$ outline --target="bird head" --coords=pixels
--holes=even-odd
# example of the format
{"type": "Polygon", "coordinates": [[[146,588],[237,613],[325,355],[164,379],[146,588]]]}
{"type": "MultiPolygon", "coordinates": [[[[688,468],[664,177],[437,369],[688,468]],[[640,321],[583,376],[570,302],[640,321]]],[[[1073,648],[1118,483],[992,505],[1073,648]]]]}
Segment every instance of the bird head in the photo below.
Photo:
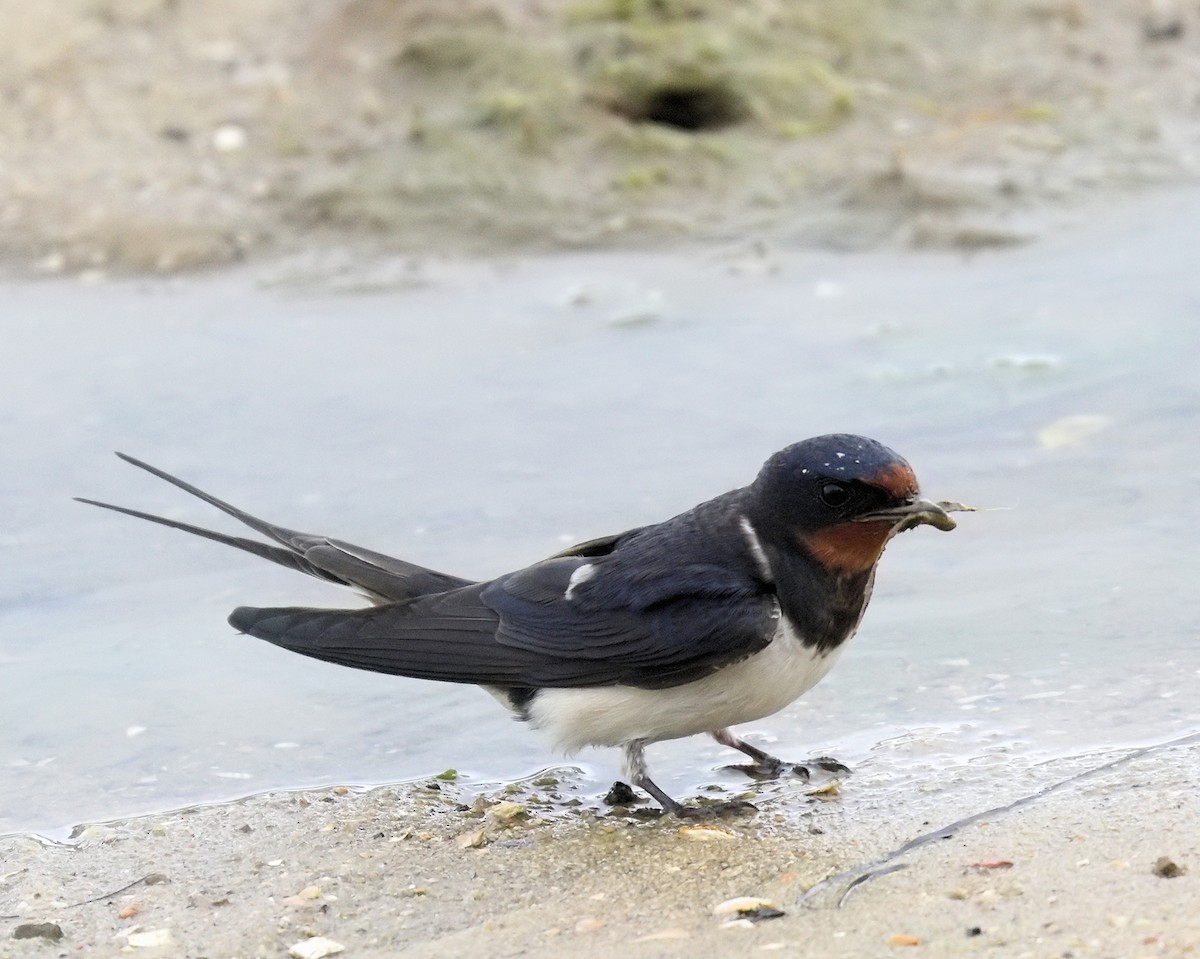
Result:
{"type": "Polygon", "coordinates": [[[874,566],[891,536],[919,525],[930,525],[942,530],[951,530],[957,525],[942,506],[921,497],[917,479],[907,460],[875,440],[851,434],[829,434],[795,443],[770,457],[750,488],[753,526],[764,540],[786,550],[801,549],[831,571],[861,574],[874,566]]]}

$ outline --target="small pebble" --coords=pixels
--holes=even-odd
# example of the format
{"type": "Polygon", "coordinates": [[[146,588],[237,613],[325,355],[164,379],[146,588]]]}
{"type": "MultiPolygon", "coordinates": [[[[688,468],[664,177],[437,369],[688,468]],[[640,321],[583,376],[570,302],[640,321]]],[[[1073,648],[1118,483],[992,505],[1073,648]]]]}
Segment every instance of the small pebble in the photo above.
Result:
{"type": "Polygon", "coordinates": [[[294,959],[320,959],[343,952],[346,946],[327,938],[318,936],[297,942],[289,948],[288,953],[294,959]]]}
{"type": "Polygon", "coordinates": [[[12,934],[12,939],[41,939],[51,942],[59,942],[63,937],[63,931],[57,923],[44,922],[46,923],[27,923],[19,925],[15,928],[12,934]]]}
{"type": "Polygon", "coordinates": [[[1163,856],[1157,859],[1152,868],[1152,872],[1156,875],[1162,878],[1177,878],[1186,874],[1187,868],[1178,864],[1169,857],[1163,856]]]}
{"type": "Polygon", "coordinates": [[[237,152],[245,147],[248,139],[245,128],[237,124],[224,124],[213,131],[211,142],[214,149],[223,153],[237,152]]]}
{"type": "Polygon", "coordinates": [[[637,801],[637,796],[627,784],[617,781],[613,785],[605,796],[603,802],[609,805],[628,805],[637,801]]]}
{"type": "Polygon", "coordinates": [[[491,807],[487,812],[487,816],[496,822],[509,824],[520,818],[527,816],[527,811],[524,804],[510,801],[502,801],[491,807]]]}

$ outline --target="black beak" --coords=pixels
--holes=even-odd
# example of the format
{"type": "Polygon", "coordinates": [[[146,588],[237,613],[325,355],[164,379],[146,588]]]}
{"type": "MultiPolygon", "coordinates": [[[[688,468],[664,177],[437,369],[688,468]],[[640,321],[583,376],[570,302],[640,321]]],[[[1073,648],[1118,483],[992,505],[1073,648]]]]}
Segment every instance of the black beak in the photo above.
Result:
{"type": "Polygon", "coordinates": [[[953,530],[957,525],[942,504],[923,499],[917,499],[902,505],[874,511],[854,518],[858,522],[877,522],[884,521],[898,524],[897,533],[925,523],[943,531],[953,530]]]}

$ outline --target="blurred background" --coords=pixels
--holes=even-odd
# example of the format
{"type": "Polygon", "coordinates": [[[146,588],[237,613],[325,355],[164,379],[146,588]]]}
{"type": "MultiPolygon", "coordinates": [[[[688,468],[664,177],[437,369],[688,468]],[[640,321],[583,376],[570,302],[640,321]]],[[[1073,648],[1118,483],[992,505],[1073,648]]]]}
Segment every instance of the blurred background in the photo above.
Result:
{"type": "MultiPolygon", "coordinates": [[[[0,243],[4,268],[0,371],[0,563],[0,829],[66,837],[73,825],[300,785],[405,781],[453,768],[481,790],[565,761],[478,691],[341,670],[235,635],[223,621],[234,605],[349,605],[355,597],[218,546],[70,502],[78,494],[229,530],[225,517],[111,456],[122,449],[271,520],[482,579],[528,563],[574,542],[664,518],[752,478],[768,454],[807,435],[843,430],[873,435],[911,459],[927,495],[1000,509],[966,516],[951,535],[920,529],[888,548],[869,615],[836,671],[797,705],[744,731],[789,758],[832,753],[857,768],[843,801],[857,814],[935,791],[963,805],[1030,788],[1043,762],[1167,739],[1200,728],[1194,607],[1198,317],[1196,143],[1200,128],[1200,10],[1167,2],[841,2],[630,0],[447,3],[369,0],[67,0],[0,8],[0,243]]],[[[718,746],[694,739],[651,749],[656,778],[670,794],[746,788],[718,746]]],[[[593,806],[617,771],[614,751],[571,758],[570,787],[593,806]]],[[[763,788],[787,808],[788,783],[763,788]]]]}
{"type": "Polygon", "coordinates": [[[737,0],[60,0],[52,4],[14,4],[0,10],[0,143],[0,244],[17,262],[49,273],[89,269],[168,272],[340,242],[394,252],[488,252],[619,243],[639,246],[696,237],[777,237],[853,249],[887,243],[972,249],[1010,245],[1043,233],[1061,205],[1195,175],[1200,11],[1176,0],[1011,0],[737,0]]]}

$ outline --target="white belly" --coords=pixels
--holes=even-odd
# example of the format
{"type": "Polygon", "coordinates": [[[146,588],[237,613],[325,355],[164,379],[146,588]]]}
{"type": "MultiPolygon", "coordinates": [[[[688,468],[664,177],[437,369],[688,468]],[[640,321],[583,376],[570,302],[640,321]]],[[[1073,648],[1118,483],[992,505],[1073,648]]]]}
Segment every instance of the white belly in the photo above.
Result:
{"type": "Polygon", "coordinates": [[[658,741],[688,736],[767,717],[791,703],[823,678],[837,659],[842,645],[823,653],[804,647],[783,617],[775,637],[765,649],[744,660],[697,681],[682,686],[653,690],[624,686],[540,690],[529,708],[532,725],[547,732],[557,749],[570,753],[584,746],[615,746],[635,740],[658,741]]]}

